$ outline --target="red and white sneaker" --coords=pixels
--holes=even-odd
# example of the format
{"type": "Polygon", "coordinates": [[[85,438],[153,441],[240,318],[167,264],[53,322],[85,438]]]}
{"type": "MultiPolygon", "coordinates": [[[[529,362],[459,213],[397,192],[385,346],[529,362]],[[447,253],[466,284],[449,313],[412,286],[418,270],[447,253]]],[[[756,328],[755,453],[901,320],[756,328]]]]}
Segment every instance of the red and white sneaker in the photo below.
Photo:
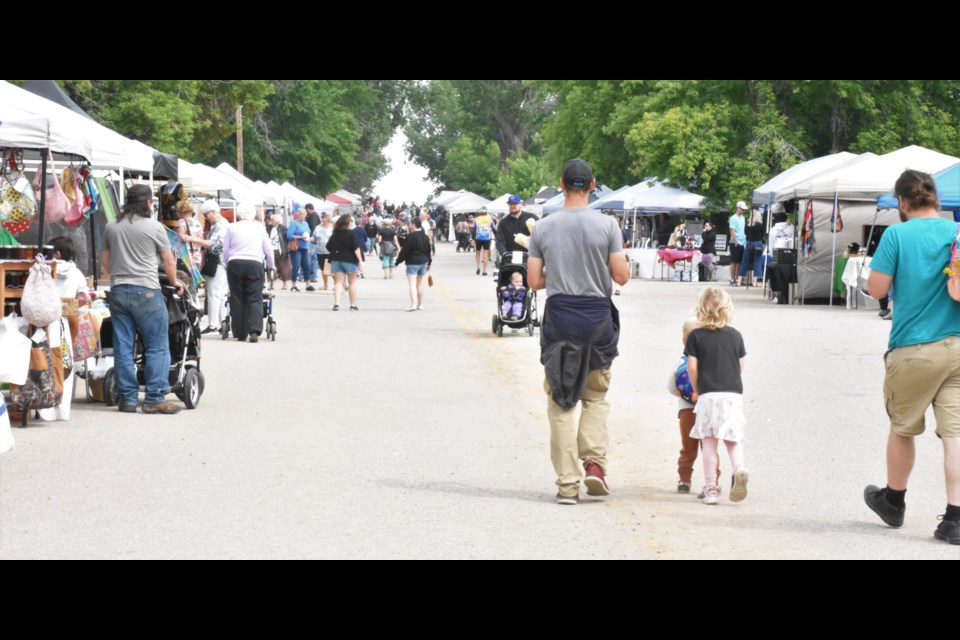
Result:
{"type": "Polygon", "coordinates": [[[589,462],[585,464],[585,477],[584,481],[587,491],[587,495],[594,496],[605,496],[610,494],[602,468],[596,462],[589,462]]]}

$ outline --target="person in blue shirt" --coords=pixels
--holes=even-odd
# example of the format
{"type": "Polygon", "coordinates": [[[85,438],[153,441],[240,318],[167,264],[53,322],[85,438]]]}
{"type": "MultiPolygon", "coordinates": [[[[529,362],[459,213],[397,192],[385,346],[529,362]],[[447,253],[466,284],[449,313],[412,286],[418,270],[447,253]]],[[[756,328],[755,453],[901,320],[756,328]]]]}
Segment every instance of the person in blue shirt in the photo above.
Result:
{"type": "Polygon", "coordinates": [[[740,267],[742,261],[744,256],[745,224],[744,213],[747,208],[745,201],[737,201],[735,213],[731,215],[728,221],[729,225],[729,243],[731,260],[730,269],[730,285],[736,285],[740,267]]]}
{"type": "Polygon", "coordinates": [[[938,539],[960,546],[960,304],[949,295],[944,269],[950,261],[952,247],[958,235],[958,224],[940,217],[936,186],[932,177],[919,171],[907,170],[896,181],[894,192],[898,199],[902,224],[892,226],[884,232],[872,262],[868,286],[871,297],[878,299],[886,296],[892,286],[897,290],[897,302],[885,360],[884,402],[891,422],[887,448],[887,487],[868,485],[864,491],[865,502],[887,525],[898,529],[904,522],[907,483],[915,461],[915,437],[925,431],[925,410],[933,404],[937,432],[944,448],[947,507],[933,536],[938,539]]]}

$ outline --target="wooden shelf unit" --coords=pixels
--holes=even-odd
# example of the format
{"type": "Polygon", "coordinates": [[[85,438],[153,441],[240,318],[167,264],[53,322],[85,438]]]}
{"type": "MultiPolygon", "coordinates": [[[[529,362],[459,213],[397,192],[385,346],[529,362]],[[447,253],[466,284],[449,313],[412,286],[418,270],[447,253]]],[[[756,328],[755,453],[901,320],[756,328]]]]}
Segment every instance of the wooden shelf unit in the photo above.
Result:
{"type": "MultiPolygon", "coordinates": [[[[7,276],[12,273],[23,274],[23,283],[26,283],[26,275],[36,260],[18,261],[20,260],[0,260],[0,313],[6,312],[6,304],[11,301],[20,299],[23,294],[23,288],[8,288],[7,276]]],[[[46,263],[51,269],[51,275],[56,281],[56,262],[52,261],[46,263]]]]}

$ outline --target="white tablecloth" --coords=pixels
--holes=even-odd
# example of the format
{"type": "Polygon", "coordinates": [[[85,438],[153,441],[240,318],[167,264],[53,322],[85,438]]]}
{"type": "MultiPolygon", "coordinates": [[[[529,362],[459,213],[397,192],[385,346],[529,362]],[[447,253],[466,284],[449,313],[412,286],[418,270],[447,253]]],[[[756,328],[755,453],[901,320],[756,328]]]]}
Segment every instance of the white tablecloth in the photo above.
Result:
{"type": "Polygon", "coordinates": [[[655,277],[655,269],[657,261],[657,250],[648,248],[646,249],[633,248],[624,250],[635,265],[632,275],[643,279],[651,279],[655,277]]]}
{"type": "MultiPolygon", "coordinates": [[[[873,257],[850,257],[842,274],[841,279],[848,287],[857,287],[859,284],[858,279],[861,275],[861,265],[865,264],[869,265],[873,257]]],[[[867,265],[862,268],[862,278],[865,282],[869,277],[871,271],[867,265]]]]}

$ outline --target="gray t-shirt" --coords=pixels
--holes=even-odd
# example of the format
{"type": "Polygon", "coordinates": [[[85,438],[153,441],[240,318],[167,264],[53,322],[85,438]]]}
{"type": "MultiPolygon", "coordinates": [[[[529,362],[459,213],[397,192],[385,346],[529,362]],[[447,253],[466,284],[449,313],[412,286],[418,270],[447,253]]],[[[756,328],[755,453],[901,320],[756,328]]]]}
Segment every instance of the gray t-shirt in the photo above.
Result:
{"type": "Polygon", "coordinates": [[[558,294],[599,297],[612,297],[612,280],[609,267],[610,255],[623,252],[622,235],[614,218],[588,208],[563,209],[539,221],[534,227],[529,243],[529,257],[542,259],[544,263],[548,296],[558,294]]]}
{"type": "Polygon", "coordinates": [[[152,289],[160,289],[158,270],[161,263],[159,256],[161,252],[171,248],[165,227],[157,221],[139,216],[127,217],[119,221],[112,221],[106,226],[104,238],[104,248],[110,251],[110,285],[134,285],[152,289]]]}

